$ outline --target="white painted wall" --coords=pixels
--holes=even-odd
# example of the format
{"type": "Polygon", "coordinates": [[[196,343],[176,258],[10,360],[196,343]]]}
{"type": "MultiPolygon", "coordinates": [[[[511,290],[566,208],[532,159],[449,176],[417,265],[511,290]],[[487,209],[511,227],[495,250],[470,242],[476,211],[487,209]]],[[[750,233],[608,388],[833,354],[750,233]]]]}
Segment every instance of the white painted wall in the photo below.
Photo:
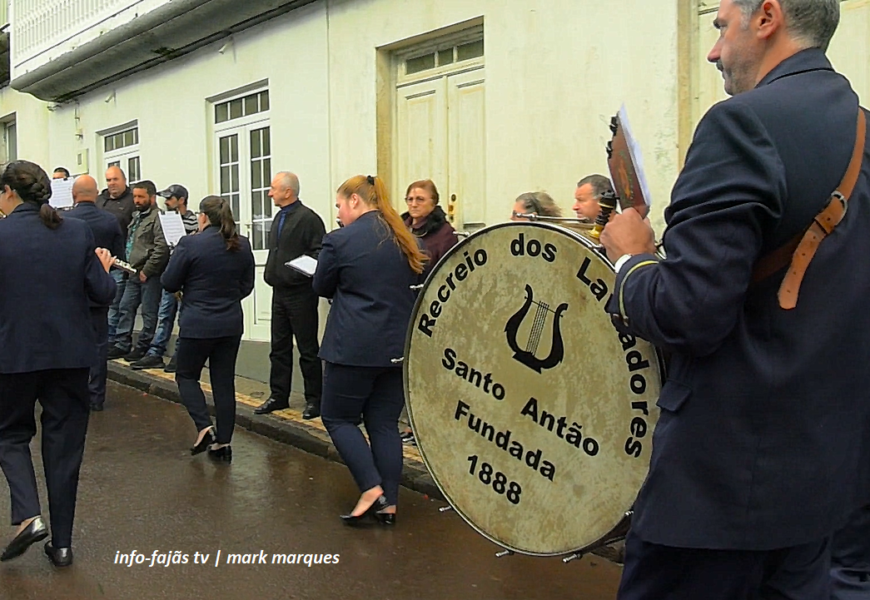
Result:
{"type": "MultiPolygon", "coordinates": [[[[17,131],[18,158],[32,161],[45,166],[49,161],[48,142],[49,112],[46,104],[28,95],[19,93],[8,86],[0,89],[0,122],[4,122],[14,116],[16,121],[17,131]]],[[[1,161],[6,157],[0,157],[1,161]]]]}

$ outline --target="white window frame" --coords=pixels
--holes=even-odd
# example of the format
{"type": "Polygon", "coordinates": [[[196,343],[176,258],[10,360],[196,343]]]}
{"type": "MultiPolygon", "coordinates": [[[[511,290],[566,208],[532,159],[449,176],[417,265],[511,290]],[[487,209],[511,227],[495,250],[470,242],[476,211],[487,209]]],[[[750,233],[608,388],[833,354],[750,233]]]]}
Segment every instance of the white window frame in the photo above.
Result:
{"type": "Polygon", "coordinates": [[[142,179],[142,164],[140,150],[141,133],[139,129],[138,121],[133,121],[116,127],[98,132],[100,143],[99,147],[103,155],[103,165],[106,170],[113,165],[120,166],[125,175],[129,185],[137,181],[142,179]],[[137,142],[131,145],[109,151],[105,151],[105,142],[106,138],[113,135],[131,130],[132,129],[137,129],[137,142]],[[131,173],[132,170],[130,165],[132,160],[137,160],[138,173],[131,173]]]}

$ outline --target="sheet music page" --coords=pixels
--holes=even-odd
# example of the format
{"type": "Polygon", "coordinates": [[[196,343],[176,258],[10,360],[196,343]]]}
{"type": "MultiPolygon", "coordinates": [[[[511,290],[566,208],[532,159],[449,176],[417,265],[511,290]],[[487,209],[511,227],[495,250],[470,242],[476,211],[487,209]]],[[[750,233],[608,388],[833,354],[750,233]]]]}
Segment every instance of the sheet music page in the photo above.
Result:
{"type": "Polygon", "coordinates": [[[176,212],[159,213],[159,217],[165,238],[168,244],[173,247],[178,245],[180,239],[186,235],[184,225],[180,214],[176,212]]]}
{"type": "Polygon", "coordinates": [[[623,104],[619,111],[619,120],[624,132],[625,137],[636,173],[646,205],[650,208],[652,203],[648,180],[645,174],[641,150],[639,145],[633,135],[630,124],[625,104],[623,104]]]}
{"type": "Polygon", "coordinates": [[[284,264],[289,267],[309,277],[313,277],[317,267],[317,260],[307,255],[303,255],[284,264]]]}
{"type": "Polygon", "coordinates": [[[52,195],[49,202],[51,206],[57,209],[64,208],[71,208],[73,205],[72,189],[75,179],[74,177],[62,179],[51,179],[52,195]]]}

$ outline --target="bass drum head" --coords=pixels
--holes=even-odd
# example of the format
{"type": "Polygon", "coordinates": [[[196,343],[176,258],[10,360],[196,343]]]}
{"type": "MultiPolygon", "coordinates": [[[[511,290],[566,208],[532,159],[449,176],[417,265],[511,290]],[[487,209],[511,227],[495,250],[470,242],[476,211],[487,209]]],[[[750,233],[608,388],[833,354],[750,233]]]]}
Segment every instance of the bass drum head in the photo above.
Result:
{"type": "Polygon", "coordinates": [[[477,531],[495,543],[518,553],[541,556],[560,555],[591,547],[615,528],[631,507],[648,470],[653,429],[658,417],[656,403],[663,380],[656,348],[642,340],[618,334],[604,308],[615,284],[614,268],[593,249],[592,243],[573,231],[543,223],[510,223],[483,229],[460,242],[439,263],[420,292],[408,333],[404,365],[407,407],[421,455],[433,479],[455,510],[477,531]]]}

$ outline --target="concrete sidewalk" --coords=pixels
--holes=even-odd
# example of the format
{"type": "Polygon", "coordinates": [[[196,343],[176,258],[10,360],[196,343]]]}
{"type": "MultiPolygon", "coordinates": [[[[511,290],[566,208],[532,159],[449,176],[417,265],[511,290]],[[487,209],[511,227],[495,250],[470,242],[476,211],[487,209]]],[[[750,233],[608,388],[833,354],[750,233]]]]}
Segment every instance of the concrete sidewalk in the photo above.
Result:
{"type": "MultiPolygon", "coordinates": [[[[269,396],[270,390],[268,384],[236,376],[237,417],[236,425],[265,437],[297,447],[307,452],[338,462],[343,462],[319,418],[311,420],[303,420],[301,414],[305,404],[303,396],[296,392],[291,394],[289,409],[276,411],[268,415],[257,415],[252,411],[269,396]]],[[[180,404],[181,400],[173,374],[165,373],[162,368],[137,371],[132,370],[126,361],[119,359],[108,362],[108,375],[110,380],[139,390],[154,396],[180,404]]],[[[445,500],[426,469],[417,448],[403,445],[404,463],[401,485],[430,497],[445,500]]],[[[208,400],[212,402],[207,369],[203,369],[202,386],[208,400]]],[[[209,410],[214,415],[214,407],[209,403],[209,410]]]]}

